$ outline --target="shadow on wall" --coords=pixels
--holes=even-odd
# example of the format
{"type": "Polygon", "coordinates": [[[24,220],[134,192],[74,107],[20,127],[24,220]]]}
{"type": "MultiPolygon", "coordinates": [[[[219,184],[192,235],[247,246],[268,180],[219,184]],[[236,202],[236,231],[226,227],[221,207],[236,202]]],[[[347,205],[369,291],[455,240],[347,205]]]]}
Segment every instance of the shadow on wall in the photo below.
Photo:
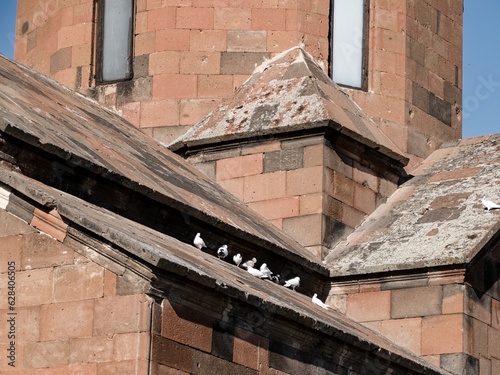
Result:
{"type": "Polygon", "coordinates": [[[498,281],[500,278],[500,231],[498,231],[471,262],[467,268],[465,277],[465,281],[472,286],[477,296],[480,298],[486,293],[496,300],[500,300],[500,285],[498,281]]]}
{"type": "MultiPolygon", "coordinates": [[[[375,370],[381,373],[399,366],[385,359],[376,356],[369,350],[364,350],[356,346],[327,334],[319,333],[281,316],[227,297],[204,294],[204,299],[200,301],[197,308],[193,300],[179,299],[186,291],[170,291],[171,296],[163,300],[161,305],[155,305],[156,321],[161,323],[161,327],[156,328],[153,340],[152,357],[157,364],[189,373],[223,373],[256,374],[268,367],[290,374],[321,372],[346,375],[352,371],[360,374],[375,370]]],[[[190,296],[196,299],[196,294],[203,291],[195,287],[190,296]]]]}

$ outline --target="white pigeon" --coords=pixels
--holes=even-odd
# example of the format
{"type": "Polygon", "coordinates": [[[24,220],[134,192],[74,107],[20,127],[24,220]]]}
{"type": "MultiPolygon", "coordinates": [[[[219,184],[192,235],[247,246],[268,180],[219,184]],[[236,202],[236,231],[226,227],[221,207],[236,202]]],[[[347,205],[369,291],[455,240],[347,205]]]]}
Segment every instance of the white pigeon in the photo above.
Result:
{"type": "Polygon", "coordinates": [[[239,266],[242,261],[242,257],[240,253],[237,254],[233,256],[233,261],[237,266],[238,268],[239,266]]]}
{"type": "Polygon", "coordinates": [[[249,266],[248,265],[247,270],[251,275],[261,278],[261,279],[266,277],[261,271],[257,269],[252,267],[253,266],[249,266]]]}
{"type": "Polygon", "coordinates": [[[222,245],[217,251],[217,256],[221,259],[223,259],[228,256],[228,254],[227,245],[222,245]]]}
{"type": "Polygon", "coordinates": [[[317,305],[323,308],[328,310],[331,307],[321,301],[318,297],[317,299],[317,295],[315,292],[312,298],[312,302],[317,305]]]}
{"type": "Polygon", "coordinates": [[[198,248],[200,250],[205,247],[206,249],[206,246],[204,240],[201,238],[200,233],[197,233],[195,237],[193,242],[194,246],[198,248]]]}
{"type": "Polygon", "coordinates": [[[295,292],[295,288],[299,286],[300,286],[300,277],[297,276],[297,277],[287,280],[284,285],[286,287],[291,287],[295,292]]]}
{"type": "Polygon", "coordinates": [[[500,209],[500,205],[489,200],[488,200],[485,195],[481,200],[482,203],[489,212],[492,209],[500,209]]]}
{"type": "Polygon", "coordinates": [[[268,267],[266,263],[263,263],[260,268],[261,273],[267,278],[271,278],[272,274],[273,274],[271,270],[268,267]]]}
{"type": "Polygon", "coordinates": [[[241,264],[242,267],[246,269],[249,267],[254,267],[257,261],[257,259],[255,257],[250,260],[248,260],[241,264]]]}

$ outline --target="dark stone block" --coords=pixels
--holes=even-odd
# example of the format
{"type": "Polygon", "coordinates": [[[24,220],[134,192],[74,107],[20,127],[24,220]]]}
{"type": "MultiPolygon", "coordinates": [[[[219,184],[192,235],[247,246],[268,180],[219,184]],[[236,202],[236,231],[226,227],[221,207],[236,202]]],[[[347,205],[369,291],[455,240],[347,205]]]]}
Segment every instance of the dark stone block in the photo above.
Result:
{"type": "Polygon", "coordinates": [[[255,70],[255,66],[259,65],[267,58],[269,58],[270,54],[263,52],[221,52],[221,74],[250,74],[255,70]]]}
{"type": "Polygon", "coordinates": [[[21,219],[28,223],[30,223],[34,215],[34,211],[35,207],[22,198],[18,197],[15,193],[11,193],[9,198],[9,202],[7,205],[6,210],[21,219]]]}
{"type": "Polygon", "coordinates": [[[267,152],[264,157],[264,173],[279,171],[286,171],[294,169],[302,168],[304,165],[304,151],[303,147],[298,149],[291,149],[279,151],[267,152]]]}
{"type": "Polygon", "coordinates": [[[218,320],[216,320],[213,325],[212,344],[212,354],[218,357],[231,361],[233,360],[234,336],[234,326],[218,320]]]}
{"type": "Polygon", "coordinates": [[[302,147],[295,149],[288,149],[284,150],[265,153],[264,162],[264,173],[267,173],[277,171],[291,170],[296,169],[304,167],[303,166],[304,149],[302,147]]]}
{"type": "MultiPolygon", "coordinates": [[[[448,125],[451,126],[451,104],[448,102],[438,97],[426,89],[415,83],[413,83],[412,88],[413,104],[435,118],[448,125]]],[[[449,89],[446,95],[450,95],[449,89]]]]}
{"type": "Polygon", "coordinates": [[[265,153],[264,158],[264,162],[263,169],[264,173],[268,173],[278,171],[280,170],[280,157],[281,151],[272,151],[274,152],[269,152],[265,153]]]}
{"type": "Polygon", "coordinates": [[[296,149],[290,149],[282,150],[280,158],[281,170],[289,170],[301,168],[303,167],[303,163],[304,149],[302,148],[298,148],[296,149]]]}
{"type": "Polygon", "coordinates": [[[117,104],[119,105],[124,104],[130,102],[137,102],[149,100],[151,98],[152,86],[152,77],[139,77],[132,80],[117,83],[117,104]]]}
{"type": "Polygon", "coordinates": [[[429,114],[438,119],[447,125],[451,127],[451,104],[443,100],[431,93],[429,95],[429,114]]]}
{"type": "Polygon", "coordinates": [[[419,85],[413,82],[412,89],[413,104],[427,113],[429,113],[429,98],[430,92],[419,85]]]}
{"type": "Polygon", "coordinates": [[[350,375],[353,374],[347,370],[349,369],[346,368],[326,360],[321,359],[317,359],[316,358],[315,363],[317,370],[317,375],[350,375]]]}
{"type": "Polygon", "coordinates": [[[62,49],[61,49],[56,52],[50,56],[50,74],[52,75],[56,73],[61,70],[70,68],[72,64],[72,47],[67,47],[62,49]]]}
{"type": "Polygon", "coordinates": [[[258,373],[256,370],[221,359],[209,354],[199,351],[194,352],[192,367],[189,373],[195,375],[215,374],[220,375],[257,375],[258,373]]]}
{"type": "MultiPolygon", "coordinates": [[[[269,345],[269,366],[283,372],[293,374],[308,374],[317,372],[318,362],[318,358],[307,352],[296,349],[273,340],[270,340],[269,345]]],[[[336,373],[326,372],[326,374],[334,374],[336,373]]],[[[322,363],[326,367],[325,363],[322,363]]]]}
{"type": "Polygon", "coordinates": [[[410,38],[409,41],[409,57],[418,63],[423,66],[425,65],[425,46],[421,43],[417,41],[414,39],[410,38]]]}
{"type": "Polygon", "coordinates": [[[423,223],[438,222],[453,220],[457,219],[460,215],[461,211],[463,211],[464,207],[460,208],[442,208],[433,210],[429,210],[425,212],[422,216],[417,222],[419,224],[423,223]]]}
{"type": "Polygon", "coordinates": [[[296,355],[297,350],[276,341],[270,340],[269,345],[269,367],[276,369],[289,374],[293,373],[293,365],[294,359],[296,355]]]}
{"type": "Polygon", "coordinates": [[[462,353],[453,353],[451,354],[442,354],[440,357],[440,366],[444,369],[455,375],[479,375],[479,360],[469,355],[462,353]]]}
{"type": "Polygon", "coordinates": [[[147,77],[149,72],[149,54],[145,54],[147,55],[141,55],[134,58],[133,68],[134,74],[134,78],[147,77]]]}
{"type": "Polygon", "coordinates": [[[191,371],[193,363],[193,357],[195,350],[168,339],[157,335],[153,335],[152,340],[151,355],[152,361],[189,373],[191,371]]]}

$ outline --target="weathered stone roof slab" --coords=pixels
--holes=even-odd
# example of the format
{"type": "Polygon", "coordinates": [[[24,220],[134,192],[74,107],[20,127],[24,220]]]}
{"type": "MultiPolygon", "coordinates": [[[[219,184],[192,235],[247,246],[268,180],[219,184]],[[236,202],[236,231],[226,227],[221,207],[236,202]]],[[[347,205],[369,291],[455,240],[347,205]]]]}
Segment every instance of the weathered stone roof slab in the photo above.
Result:
{"type": "Polygon", "coordinates": [[[326,127],[330,127],[396,160],[406,163],[406,158],[397,152],[398,148],[347,94],[327,76],[311,56],[299,47],[295,47],[278,55],[257,68],[249,79],[240,87],[232,98],[226,101],[205,118],[169,146],[173,150],[181,150],[187,147],[195,147],[209,144],[297,131],[326,127]]]}
{"type": "Polygon", "coordinates": [[[483,196],[488,196],[491,200],[500,202],[500,135],[465,140],[444,146],[435,152],[412,172],[416,176],[403,185],[389,199],[387,203],[381,206],[362,223],[344,242],[340,243],[333,249],[326,260],[332,276],[363,275],[423,268],[456,265],[465,265],[471,261],[500,229],[500,210],[486,211],[480,201],[483,196]]]}

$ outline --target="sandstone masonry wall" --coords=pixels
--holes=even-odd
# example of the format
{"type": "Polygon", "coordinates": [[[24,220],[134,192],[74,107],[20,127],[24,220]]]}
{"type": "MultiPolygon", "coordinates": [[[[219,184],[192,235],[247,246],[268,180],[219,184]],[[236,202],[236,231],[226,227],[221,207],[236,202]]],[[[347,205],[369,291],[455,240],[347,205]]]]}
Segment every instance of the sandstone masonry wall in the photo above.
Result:
{"type": "MultiPolygon", "coordinates": [[[[198,122],[247,79],[255,67],[266,58],[300,44],[329,70],[330,1],[279,0],[185,0],[179,1],[137,0],[135,6],[133,80],[103,85],[96,84],[96,6],[92,0],[54,0],[19,0],[18,6],[15,59],[118,110],[123,116],[161,142],[168,143],[198,122]]],[[[369,5],[367,71],[368,84],[366,90],[347,90],[353,98],[378,124],[403,152],[411,156],[413,165],[433,151],[444,141],[460,138],[461,132],[462,1],[443,1],[438,4],[425,0],[398,1],[370,0],[369,5]]]]}
{"type": "Polygon", "coordinates": [[[258,144],[235,146],[222,151],[208,151],[194,154],[187,159],[223,187],[307,248],[320,260],[325,256],[336,242],[349,233],[396,189],[397,178],[389,174],[381,175],[369,170],[365,165],[367,161],[356,156],[355,144],[344,144],[345,153],[335,152],[322,135],[296,139],[263,141],[258,144]],[[352,155],[346,154],[349,147],[352,155]]]}
{"type": "MultiPolygon", "coordinates": [[[[500,372],[500,353],[499,349],[500,329],[500,303],[498,299],[487,294],[478,295],[470,285],[463,283],[463,275],[457,274],[453,275],[434,274],[426,278],[415,277],[411,280],[398,279],[374,279],[368,282],[344,283],[334,283],[328,300],[331,305],[351,318],[382,334],[401,346],[454,374],[469,374],[492,375],[500,372]]],[[[498,290],[498,282],[491,290],[498,290]]]]}
{"type": "Polygon", "coordinates": [[[15,262],[15,303],[13,311],[8,303],[8,290],[4,286],[0,290],[0,312],[2,320],[15,316],[15,338],[8,340],[9,325],[4,322],[0,325],[0,348],[3,354],[0,363],[2,373],[31,375],[60,374],[87,374],[94,375],[117,374],[148,374],[149,362],[150,322],[151,299],[143,294],[126,294],[120,277],[99,265],[62,243],[66,233],[60,229],[65,227],[56,211],[43,214],[35,211],[35,215],[29,224],[5,211],[0,210],[0,283],[6,286],[8,282],[8,262],[15,262]],[[9,366],[7,356],[10,340],[15,342],[15,366],[9,366]],[[45,234],[35,229],[43,227],[45,234]],[[40,218],[48,220],[41,224],[40,218]],[[7,315],[13,312],[17,315],[7,315]]]}

